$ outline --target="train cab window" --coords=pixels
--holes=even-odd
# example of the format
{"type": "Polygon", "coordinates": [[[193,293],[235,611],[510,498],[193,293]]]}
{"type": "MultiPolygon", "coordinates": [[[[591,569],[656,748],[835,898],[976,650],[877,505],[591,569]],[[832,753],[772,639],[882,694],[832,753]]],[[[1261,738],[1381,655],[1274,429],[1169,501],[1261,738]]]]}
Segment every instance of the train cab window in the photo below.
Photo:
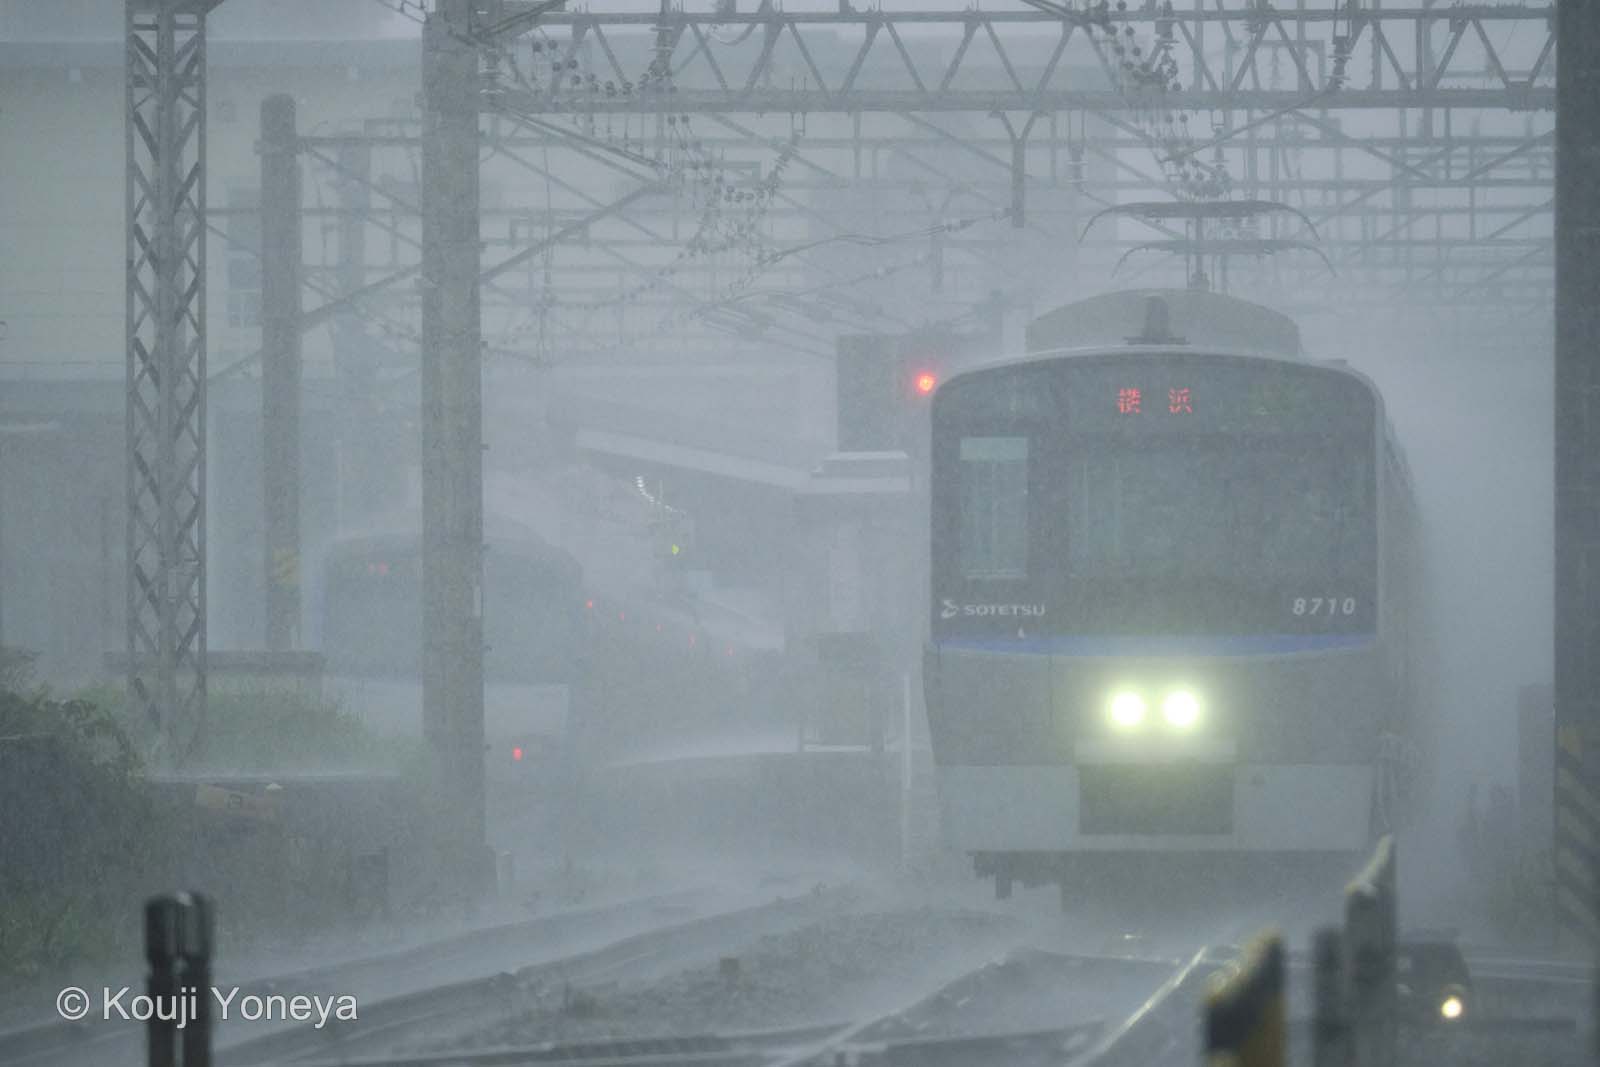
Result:
{"type": "Polygon", "coordinates": [[[1029,514],[1029,439],[1022,436],[970,436],[961,438],[959,447],[960,525],[960,562],[968,578],[1020,578],[1026,576],[1029,514]]]}
{"type": "Polygon", "coordinates": [[[1163,574],[1226,580],[1249,578],[1280,581],[1359,573],[1370,565],[1368,483],[1365,465],[1350,450],[1320,439],[1281,438],[1254,449],[1173,436],[1158,447],[1127,449],[1105,441],[1081,441],[1078,459],[1070,466],[1067,563],[1073,577],[1091,578],[1163,574]]]}

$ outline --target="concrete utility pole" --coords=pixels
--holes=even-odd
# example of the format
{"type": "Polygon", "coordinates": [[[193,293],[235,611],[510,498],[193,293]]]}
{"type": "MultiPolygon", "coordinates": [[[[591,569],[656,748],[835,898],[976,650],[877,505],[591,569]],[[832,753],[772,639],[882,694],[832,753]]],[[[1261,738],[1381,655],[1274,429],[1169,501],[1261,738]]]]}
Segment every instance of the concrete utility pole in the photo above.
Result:
{"type": "Polygon", "coordinates": [[[206,355],[205,344],[205,17],[218,0],[128,0],[125,11],[126,77],[126,343],[128,695],[132,704],[158,733],[169,758],[180,763],[202,735],[206,707],[205,436],[206,355]]]}
{"type": "Polygon", "coordinates": [[[458,875],[454,887],[469,892],[485,884],[493,869],[484,870],[484,763],[482,591],[482,423],[479,273],[479,56],[470,39],[472,0],[438,0],[423,30],[422,235],[422,615],[424,727],[432,755],[432,784],[444,859],[458,875]]]}
{"type": "Polygon", "coordinates": [[[298,646],[301,617],[300,545],[301,257],[300,180],[294,98],[275,94],[261,102],[261,130],[262,396],[262,444],[266,593],[266,645],[270,651],[286,651],[298,646]]]}
{"type": "Polygon", "coordinates": [[[1557,26],[1555,424],[1555,697],[1558,738],[1556,804],[1556,867],[1563,917],[1594,943],[1600,940],[1600,822],[1593,817],[1600,791],[1600,617],[1600,191],[1600,6],[1568,0],[1556,6],[1557,26]]]}

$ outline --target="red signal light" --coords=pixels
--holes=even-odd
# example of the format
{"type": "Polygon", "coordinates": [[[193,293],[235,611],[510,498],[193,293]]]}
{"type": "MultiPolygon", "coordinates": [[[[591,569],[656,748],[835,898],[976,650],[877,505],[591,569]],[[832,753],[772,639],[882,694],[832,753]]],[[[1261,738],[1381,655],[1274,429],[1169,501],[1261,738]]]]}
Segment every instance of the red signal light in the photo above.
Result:
{"type": "Polygon", "coordinates": [[[914,388],[919,395],[926,396],[931,394],[937,386],[938,382],[937,375],[930,371],[923,371],[916,374],[913,380],[914,388]]]}
{"type": "Polygon", "coordinates": [[[594,603],[593,599],[588,599],[585,604],[586,608],[592,610],[594,607],[594,603]]]}
{"type": "Polygon", "coordinates": [[[512,760],[518,762],[522,761],[525,752],[521,746],[514,746],[512,749],[512,760]]]}

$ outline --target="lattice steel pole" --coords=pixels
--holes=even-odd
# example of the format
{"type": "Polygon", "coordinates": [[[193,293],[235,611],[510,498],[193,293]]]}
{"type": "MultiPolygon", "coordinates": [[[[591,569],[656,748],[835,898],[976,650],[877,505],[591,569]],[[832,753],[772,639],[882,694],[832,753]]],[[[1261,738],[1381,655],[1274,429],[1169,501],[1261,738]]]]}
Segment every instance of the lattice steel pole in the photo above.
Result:
{"type": "Polygon", "coordinates": [[[482,591],[482,422],[479,275],[479,55],[470,39],[472,0],[439,0],[426,22],[423,35],[421,350],[423,717],[433,762],[432,785],[444,860],[455,870],[457,888],[481,887],[492,872],[477,869],[484,860],[484,763],[482,591]]]}
{"type": "Polygon", "coordinates": [[[205,17],[216,1],[128,0],[126,11],[126,149],[127,523],[128,697],[157,731],[168,760],[181,762],[203,732],[206,699],[205,552],[205,199],[204,164],[205,17]]]}

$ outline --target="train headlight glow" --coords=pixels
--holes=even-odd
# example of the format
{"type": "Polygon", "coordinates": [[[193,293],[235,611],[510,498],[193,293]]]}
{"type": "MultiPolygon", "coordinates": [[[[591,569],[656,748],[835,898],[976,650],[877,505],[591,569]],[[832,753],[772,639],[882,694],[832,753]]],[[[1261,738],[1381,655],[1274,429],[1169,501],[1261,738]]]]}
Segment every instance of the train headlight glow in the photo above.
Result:
{"type": "Polygon", "coordinates": [[[1200,706],[1198,698],[1191,690],[1179,689],[1168,694],[1163,702],[1162,709],[1163,716],[1168,724],[1174,728],[1187,730],[1197,725],[1200,717],[1200,706]]]}
{"type": "Polygon", "coordinates": [[[1127,690],[1114,692],[1109,702],[1108,713],[1110,724],[1117,729],[1128,730],[1136,728],[1144,721],[1147,709],[1146,701],[1140,694],[1127,690]]]}
{"type": "Polygon", "coordinates": [[[1465,999],[1458,987],[1447,987],[1439,1006],[1440,1018],[1447,1022],[1458,1020],[1465,1014],[1465,999]]]}

